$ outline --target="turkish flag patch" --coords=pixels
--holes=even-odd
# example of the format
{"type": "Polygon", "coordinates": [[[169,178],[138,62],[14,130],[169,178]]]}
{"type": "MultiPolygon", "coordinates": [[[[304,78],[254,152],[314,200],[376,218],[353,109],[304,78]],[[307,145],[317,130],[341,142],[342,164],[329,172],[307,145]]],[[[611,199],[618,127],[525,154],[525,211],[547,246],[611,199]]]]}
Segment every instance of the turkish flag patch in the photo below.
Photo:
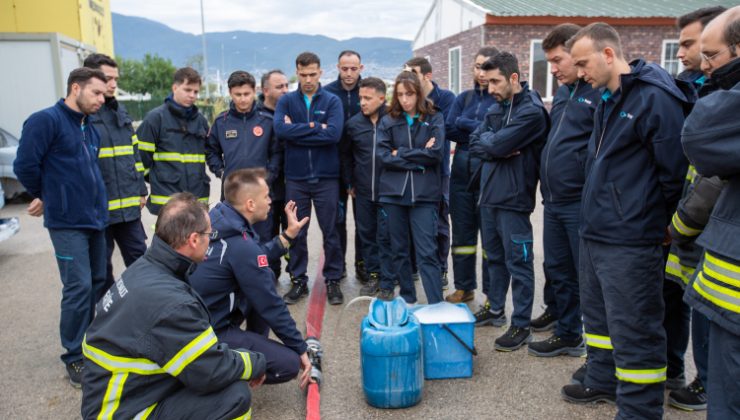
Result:
{"type": "Polygon", "coordinates": [[[264,267],[268,267],[268,260],[266,256],[267,255],[262,254],[264,255],[259,255],[257,258],[258,265],[260,268],[264,267]]]}
{"type": "Polygon", "coordinates": [[[263,135],[263,130],[261,126],[255,126],[253,129],[253,134],[258,137],[263,135]]]}

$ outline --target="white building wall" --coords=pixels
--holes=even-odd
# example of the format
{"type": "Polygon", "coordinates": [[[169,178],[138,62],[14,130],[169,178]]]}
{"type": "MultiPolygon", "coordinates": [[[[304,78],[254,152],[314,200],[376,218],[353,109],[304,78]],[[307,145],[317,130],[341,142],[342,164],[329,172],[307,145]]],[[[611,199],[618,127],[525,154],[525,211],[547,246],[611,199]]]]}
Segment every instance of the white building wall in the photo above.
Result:
{"type": "Polygon", "coordinates": [[[435,0],[421,26],[411,48],[415,50],[440,40],[485,23],[486,11],[464,0],[435,0]]]}

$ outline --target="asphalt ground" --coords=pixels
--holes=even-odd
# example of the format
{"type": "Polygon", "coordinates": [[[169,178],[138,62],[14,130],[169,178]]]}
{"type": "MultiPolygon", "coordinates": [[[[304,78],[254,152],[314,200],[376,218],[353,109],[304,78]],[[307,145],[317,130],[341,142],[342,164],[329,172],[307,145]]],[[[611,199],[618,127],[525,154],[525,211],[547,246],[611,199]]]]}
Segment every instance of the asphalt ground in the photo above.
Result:
{"type": "MultiPolygon", "coordinates": [[[[478,356],[474,358],[473,378],[425,381],[422,401],[412,408],[387,410],[373,408],[365,402],[361,384],[359,349],[359,325],[367,310],[367,302],[359,302],[348,308],[327,305],[321,342],[324,350],[323,370],[324,380],[321,389],[321,413],[323,419],[543,419],[612,419],[617,411],[614,406],[606,404],[580,406],[564,402],[560,396],[560,388],[569,382],[571,373],[581,366],[585,359],[569,357],[541,358],[530,356],[524,348],[512,353],[496,352],[492,341],[504,332],[506,328],[484,327],[475,329],[478,356]]],[[[69,385],[64,367],[59,358],[63,350],[59,341],[58,330],[61,284],[50,240],[41,219],[27,216],[24,204],[11,204],[0,210],[0,217],[19,216],[21,221],[21,231],[9,240],[0,243],[0,317],[5,323],[0,341],[0,419],[28,419],[35,418],[75,419],[80,417],[81,392],[69,385]]],[[[253,419],[305,419],[305,396],[295,381],[280,385],[262,386],[253,394],[253,419]]],[[[531,217],[535,232],[536,295],[533,316],[542,313],[542,209],[539,205],[531,217]]],[[[349,228],[348,278],[341,283],[346,302],[357,296],[361,285],[354,278],[352,228],[349,228]]],[[[311,223],[309,234],[310,260],[308,270],[312,284],[321,251],[321,234],[317,223],[311,223]]],[[[306,298],[289,308],[300,329],[305,332],[306,298]]],[[[704,413],[685,413],[665,405],[665,419],[698,419],[706,417],[704,413]]],[[[151,236],[154,218],[145,210],[143,218],[147,233],[151,236]]],[[[693,379],[695,372],[689,348],[686,378],[693,379]]],[[[289,289],[288,277],[284,274],[279,281],[279,292],[283,293],[289,289]]],[[[479,286],[475,302],[469,305],[474,312],[484,299],[479,286]]],[[[117,274],[125,267],[117,253],[113,258],[117,274]]],[[[421,285],[417,284],[419,303],[425,303],[421,285]]],[[[214,203],[219,188],[217,179],[212,186],[214,203]]],[[[536,333],[534,339],[545,339],[549,333],[536,333]]],[[[512,306],[510,298],[507,304],[507,316],[511,314],[512,306]]]]}

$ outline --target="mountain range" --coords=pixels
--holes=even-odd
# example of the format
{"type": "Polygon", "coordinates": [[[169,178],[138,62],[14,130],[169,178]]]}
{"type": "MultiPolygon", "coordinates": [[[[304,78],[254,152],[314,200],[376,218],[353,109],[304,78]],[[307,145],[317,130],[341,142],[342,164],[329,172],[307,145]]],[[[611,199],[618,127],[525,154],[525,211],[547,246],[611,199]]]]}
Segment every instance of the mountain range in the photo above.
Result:
{"type": "MultiPolygon", "coordinates": [[[[206,32],[207,61],[210,79],[218,72],[226,75],[237,69],[245,70],[257,75],[273,69],[280,69],[290,76],[293,72],[295,57],[303,51],[312,51],[320,56],[324,73],[323,80],[337,78],[336,62],[338,54],[343,50],[351,49],[360,52],[365,69],[362,74],[392,79],[397,75],[403,63],[412,56],[411,41],[379,37],[338,40],[324,36],[293,33],[283,34],[246,31],[206,32]]],[[[142,59],[146,53],[170,59],[176,67],[195,64],[199,67],[202,48],[201,36],[173,29],[161,23],[149,19],[112,13],[115,55],[129,59],[142,59]]]]}

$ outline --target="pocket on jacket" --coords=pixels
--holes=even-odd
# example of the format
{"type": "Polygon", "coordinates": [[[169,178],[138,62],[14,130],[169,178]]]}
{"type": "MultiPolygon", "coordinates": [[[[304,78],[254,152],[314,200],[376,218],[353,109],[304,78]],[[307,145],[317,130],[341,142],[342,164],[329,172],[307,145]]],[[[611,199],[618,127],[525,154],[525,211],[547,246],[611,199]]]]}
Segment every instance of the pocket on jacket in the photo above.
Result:
{"type": "Polygon", "coordinates": [[[623,209],[620,200],[621,192],[617,189],[614,183],[608,183],[607,185],[612,198],[613,207],[617,212],[621,220],[624,216],[623,209]]]}
{"type": "Polygon", "coordinates": [[[519,234],[511,234],[510,239],[512,243],[512,248],[511,257],[513,262],[518,263],[526,262],[527,263],[532,262],[534,257],[533,252],[533,236],[531,232],[527,233],[519,234]]]}

